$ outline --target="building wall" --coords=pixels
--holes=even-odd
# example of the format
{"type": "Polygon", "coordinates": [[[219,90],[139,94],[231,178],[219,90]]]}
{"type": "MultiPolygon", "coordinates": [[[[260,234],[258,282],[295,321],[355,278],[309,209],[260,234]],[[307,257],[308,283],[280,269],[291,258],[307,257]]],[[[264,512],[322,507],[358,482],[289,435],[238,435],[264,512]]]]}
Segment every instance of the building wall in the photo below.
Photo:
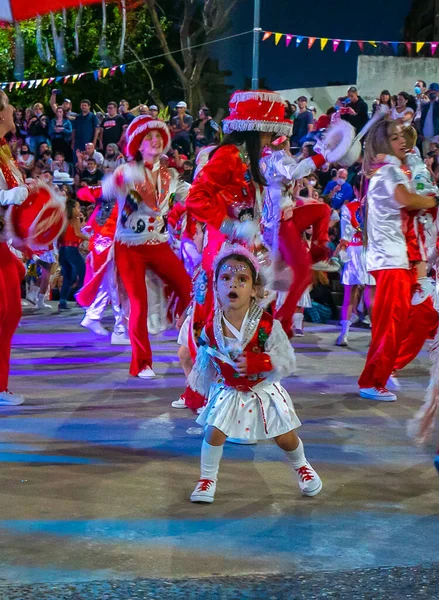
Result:
{"type": "MultiPolygon", "coordinates": [[[[380,94],[383,89],[388,89],[392,95],[404,90],[413,95],[415,80],[420,79],[425,80],[428,85],[433,82],[439,83],[439,57],[433,58],[420,58],[381,56],[368,56],[362,55],[358,57],[357,70],[357,83],[351,84],[357,86],[360,94],[369,105],[369,111],[373,102],[380,94]]],[[[308,106],[316,106],[318,115],[324,112],[335,103],[340,96],[345,96],[349,85],[334,86],[307,88],[301,88],[279,91],[283,97],[294,103],[301,94],[309,98],[308,106]]]]}
{"type": "Polygon", "coordinates": [[[433,41],[438,39],[439,31],[439,0],[413,0],[412,9],[405,21],[404,38],[409,41],[433,41]]]}
{"type": "Polygon", "coordinates": [[[369,103],[379,96],[380,92],[384,89],[388,89],[393,95],[403,90],[413,94],[415,80],[420,79],[426,81],[427,85],[433,82],[439,82],[439,58],[419,58],[379,56],[363,56],[358,57],[357,72],[357,85],[361,96],[369,103]]]}

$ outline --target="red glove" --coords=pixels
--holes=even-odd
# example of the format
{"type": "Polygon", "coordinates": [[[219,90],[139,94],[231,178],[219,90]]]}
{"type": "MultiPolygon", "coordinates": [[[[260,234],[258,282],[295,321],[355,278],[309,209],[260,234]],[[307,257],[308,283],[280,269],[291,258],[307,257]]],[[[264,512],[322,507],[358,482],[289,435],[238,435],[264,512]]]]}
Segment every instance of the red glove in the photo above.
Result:
{"type": "Polygon", "coordinates": [[[191,409],[195,411],[199,408],[204,406],[206,402],[206,398],[199,393],[193,390],[189,387],[187,387],[182,397],[185,401],[186,406],[191,409]]]}
{"type": "Polygon", "coordinates": [[[264,353],[244,352],[247,362],[247,375],[251,375],[266,372],[273,371],[273,366],[270,357],[268,353],[264,353]]]}

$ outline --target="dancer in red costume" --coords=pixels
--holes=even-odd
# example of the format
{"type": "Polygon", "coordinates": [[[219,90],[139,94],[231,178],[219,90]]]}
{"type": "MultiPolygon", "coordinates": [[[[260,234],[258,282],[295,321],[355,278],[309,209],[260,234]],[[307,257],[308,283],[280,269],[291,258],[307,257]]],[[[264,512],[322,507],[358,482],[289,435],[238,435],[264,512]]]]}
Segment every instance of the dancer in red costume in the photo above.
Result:
{"type": "Polygon", "coordinates": [[[152,356],[147,327],[148,304],[145,278],[146,270],[150,269],[174,290],[179,298],[179,314],[183,312],[190,301],[191,281],[182,264],[172,250],[168,242],[167,217],[173,198],[183,201],[187,193],[187,185],[179,180],[175,172],[160,165],[160,156],[169,149],[170,141],[170,131],[164,122],[146,115],[142,115],[133,120],[126,132],[128,156],[136,161],[120,167],[103,182],[103,197],[112,198],[117,197],[119,207],[115,238],[115,255],[116,265],[130,301],[130,312],[129,329],[132,351],[130,374],[142,378],[155,377],[152,367],[152,356]]]}
{"type": "Polygon", "coordinates": [[[279,138],[280,145],[271,147],[264,155],[261,161],[261,168],[268,185],[265,198],[263,220],[264,240],[272,250],[275,263],[279,257],[292,269],[293,278],[283,305],[278,309],[275,316],[281,323],[288,336],[292,338],[292,318],[300,298],[312,282],[312,264],[327,258],[328,254],[327,243],[329,239],[328,233],[331,210],[326,204],[313,200],[294,203],[290,193],[291,186],[299,179],[306,176],[324,164],[325,160],[321,154],[316,154],[300,162],[289,153],[289,141],[279,138]],[[303,232],[312,226],[312,238],[310,250],[305,246],[302,236],[303,232]]]}
{"type": "Polygon", "coordinates": [[[114,238],[116,229],[118,210],[116,201],[107,201],[100,198],[87,224],[87,228],[91,231],[89,246],[90,253],[87,258],[87,267],[85,283],[76,296],[77,303],[86,308],[86,313],[80,325],[88,328],[98,335],[108,336],[108,332],[100,322],[107,305],[111,302],[113,312],[115,319],[114,331],[111,336],[111,345],[129,345],[130,341],[126,334],[127,319],[121,298],[114,259],[114,238]]]}
{"type": "MultiPolygon", "coordinates": [[[[224,241],[240,241],[253,250],[258,243],[263,201],[262,195],[266,182],[260,170],[259,162],[263,148],[269,144],[274,134],[290,136],[292,129],[292,122],[284,118],[284,103],[282,97],[276,92],[258,91],[236,91],[229,100],[230,115],[223,120],[223,128],[226,136],[221,144],[212,152],[211,157],[194,182],[185,204],[195,220],[206,223],[206,238],[202,261],[202,269],[194,283],[193,302],[193,321],[191,351],[195,355],[195,342],[213,310],[213,286],[212,263],[224,241]]],[[[198,409],[198,403],[185,394],[186,405],[198,409]]]]}
{"type": "Polygon", "coordinates": [[[403,367],[413,360],[426,340],[435,335],[438,323],[438,316],[430,296],[422,304],[412,305],[412,298],[417,279],[415,264],[411,262],[410,249],[406,235],[407,210],[422,210],[436,206],[437,198],[429,196],[421,196],[410,191],[410,180],[401,166],[406,154],[406,144],[402,129],[397,123],[385,121],[374,126],[367,140],[365,155],[365,171],[370,180],[367,196],[367,242],[366,261],[368,270],[376,280],[376,292],[374,302],[374,317],[371,343],[365,367],[358,382],[361,397],[375,400],[394,401],[397,397],[386,389],[386,385],[394,369],[403,367]],[[386,164],[376,164],[376,157],[381,154],[387,155],[386,164]]]}
{"type": "MultiPolygon", "coordinates": [[[[4,210],[0,208],[0,349],[0,405],[21,405],[24,401],[24,397],[11,393],[8,389],[9,367],[12,337],[19,323],[22,314],[20,285],[25,273],[25,267],[10,250],[7,245],[8,233],[5,223],[4,210]]],[[[23,180],[22,174],[14,163],[4,136],[15,129],[13,114],[14,109],[4,92],[0,92],[0,207],[5,207],[13,205],[19,205],[28,197],[28,189],[23,180]]]]}

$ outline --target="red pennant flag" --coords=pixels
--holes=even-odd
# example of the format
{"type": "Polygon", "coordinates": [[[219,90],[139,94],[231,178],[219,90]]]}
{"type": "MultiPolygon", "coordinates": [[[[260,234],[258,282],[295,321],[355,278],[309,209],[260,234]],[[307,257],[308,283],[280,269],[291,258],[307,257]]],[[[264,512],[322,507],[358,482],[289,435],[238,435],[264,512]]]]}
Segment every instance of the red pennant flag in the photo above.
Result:
{"type": "Polygon", "coordinates": [[[407,49],[409,54],[411,54],[412,47],[412,43],[410,42],[405,42],[405,45],[407,49]]]}
{"type": "Polygon", "coordinates": [[[316,40],[316,37],[309,37],[308,44],[308,49],[310,49],[313,45],[316,40]]]}
{"type": "Polygon", "coordinates": [[[357,42],[359,47],[362,53],[364,50],[364,41],[359,41],[357,42]]]}
{"type": "Polygon", "coordinates": [[[266,41],[272,34],[272,32],[265,32],[263,37],[262,40],[262,41],[266,41]]]}

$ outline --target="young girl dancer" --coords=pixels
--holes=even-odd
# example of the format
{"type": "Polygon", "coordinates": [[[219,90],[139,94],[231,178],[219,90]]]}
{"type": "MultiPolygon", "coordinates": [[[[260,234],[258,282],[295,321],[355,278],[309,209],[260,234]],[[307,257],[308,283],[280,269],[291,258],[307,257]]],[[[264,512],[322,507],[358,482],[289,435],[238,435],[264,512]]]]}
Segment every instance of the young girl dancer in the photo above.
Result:
{"type": "Polygon", "coordinates": [[[259,265],[254,256],[242,246],[234,244],[224,246],[214,262],[214,297],[216,309],[202,332],[196,362],[188,380],[190,393],[207,398],[207,404],[196,421],[206,428],[201,454],[201,476],[190,498],[192,502],[213,503],[219,466],[223,451],[223,446],[227,437],[246,439],[274,439],[285,454],[297,479],[302,495],[315,496],[322,490],[322,481],[306,459],[302,442],[294,430],[301,425],[289,396],[280,383],[280,379],[290,374],[295,368],[294,352],[280,324],[258,306],[256,300],[259,265]]]}

